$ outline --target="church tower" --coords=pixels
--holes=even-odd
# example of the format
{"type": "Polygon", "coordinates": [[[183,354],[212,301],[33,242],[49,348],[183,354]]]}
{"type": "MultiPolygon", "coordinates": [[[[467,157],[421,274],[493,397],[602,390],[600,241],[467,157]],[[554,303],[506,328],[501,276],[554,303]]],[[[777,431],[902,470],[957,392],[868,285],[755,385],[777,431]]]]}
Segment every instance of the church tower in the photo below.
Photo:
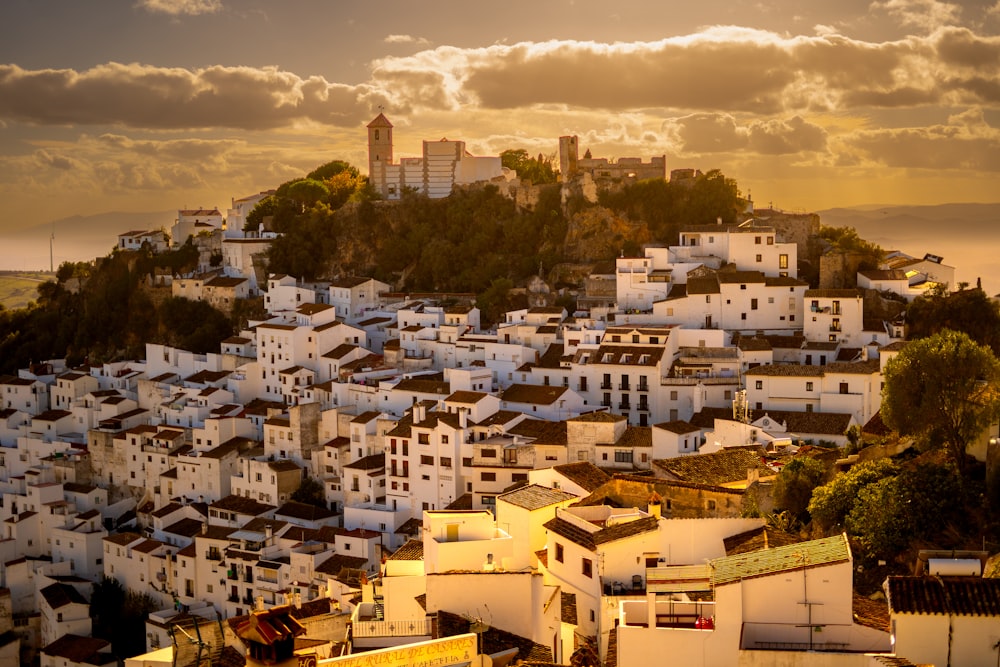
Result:
{"type": "Polygon", "coordinates": [[[393,160],[392,139],[392,125],[381,111],[367,126],[368,130],[369,179],[373,187],[384,196],[386,195],[386,174],[385,166],[391,164],[393,160]]]}

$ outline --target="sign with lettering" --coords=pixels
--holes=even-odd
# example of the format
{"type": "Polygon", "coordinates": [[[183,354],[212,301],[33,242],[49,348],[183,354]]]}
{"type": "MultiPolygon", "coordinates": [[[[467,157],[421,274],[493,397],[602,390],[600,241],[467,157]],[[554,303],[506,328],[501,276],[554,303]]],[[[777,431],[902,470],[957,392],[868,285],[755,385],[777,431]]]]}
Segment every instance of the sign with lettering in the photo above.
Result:
{"type": "Polygon", "coordinates": [[[441,639],[422,642],[386,649],[327,659],[319,661],[319,667],[448,667],[472,664],[476,657],[477,636],[471,633],[441,639]]]}
{"type": "Polygon", "coordinates": [[[316,655],[299,655],[298,658],[298,667],[317,667],[317,659],[316,655]]]}

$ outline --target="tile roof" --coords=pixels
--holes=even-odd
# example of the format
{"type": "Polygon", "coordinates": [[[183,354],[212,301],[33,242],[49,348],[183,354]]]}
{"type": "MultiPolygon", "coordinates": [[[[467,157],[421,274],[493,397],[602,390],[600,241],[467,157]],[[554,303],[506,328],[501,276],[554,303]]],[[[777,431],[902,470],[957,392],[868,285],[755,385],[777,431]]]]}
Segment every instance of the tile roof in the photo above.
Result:
{"type": "Polygon", "coordinates": [[[626,420],[626,416],[611,413],[606,411],[595,411],[584,413],[576,417],[568,419],[566,421],[577,423],[615,423],[626,420]]]}
{"type": "Polygon", "coordinates": [[[711,561],[713,569],[713,584],[717,586],[738,582],[742,580],[766,576],[783,572],[795,571],[851,561],[851,554],[846,535],[841,534],[826,538],[722,557],[711,561]]]}
{"type": "Polygon", "coordinates": [[[797,536],[769,526],[763,526],[728,537],[723,540],[726,555],[734,555],[802,542],[803,540],[797,536]]]}
{"type": "Polygon", "coordinates": [[[567,387],[523,384],[511,384],[503,393],[501,397],[503,401],[516,403],[546,405],[552,405],[557,401],[568,391],[567,387]]]}
{"type": "Polygon", "coordinates": [[[700,428],[689,422],[682,420],[674,420],[672,421],[666,422],[654,425],[653,428],[659,428],[677,434],[681,435],[700,431],[700,428]]]}
{"type": "Polygon", "coordinates": [[[591,551],[596,551],[598,545],[658,530],[658,518],[651,516],[616,524],[590,532],[562,518],[558,515],[544,524],[544,528],[573,542],[591,551]]]}
{"type": "Polygon", "coordinates": [[[348,556],[341,554],[335,554],[316,566],[313,570],[317,573],[326,574],[336,577],[340,575],[345,569],[350,570],[360,569],[366,566],[367,562],[366,558],[348,556]]]}
{"type": "Polygon", "coordinates": [[[570,500],[576,500],[578,496],[564,491],[535,484],[531,484],[497,496],[497,499],[527,510],[536,510],[570,500]]]}
{"type": "Polygon", "coordinates": [[[475,404],[490,394],[484,392],[460,390],[461,391],[456,391],[445,400],[448,402],[464,404],[475,404]]]}
{"type": "Polygon", "coordinates": [[[574,625],[578,624],[577,614],[576,595],[565,591],[561,591],[561,618],[562,622],[574,625]]]}
{"type": "Polygon", "coordinates": [[[916,577],[890,576],[887,585],[890,612],[897,614],[903,613],[914,614],[1000,617],[1000,579],[964,576],[958,577],[916,577]]]}
{"type": "Polygon", "coordinates": [[[473,509],[472,506],[473,497],[471,493],[466,493],[461,495],[445,507],[444,510],[448,511],[457,510],[469,510],[473,509]]]}
{"type": "Polygon", "coordinates": [[[87,601],[76,588],[68,584],[58,583],[54,583],[42,589],[40,592],[48,605],[52,609],[58,609],[70,604],[75,604],[88,605],[87,601]]]}
{"type": "Polygon", "coordinates": [[[385,468],[385,453],[379,453],[370,455],[344,465],[343,468],[348,469],[357,469],[367,471],[377,470],[385,468]]]}
{"type": "Polygon", "coordinates": [[[392,554],[388,558],[388,560],[393,560],[416,561],[423,560],[424,554],[424,546],[422,540],[410,539],[392,554]]]}
{"type": "Polygon", "coordinates": [[[45,655],[64,659],[71,663],[98,665],[117,664],[117,661],[113,655],[105,650],[110,648],[110,643],[102,639],[72,634],[66,634],[44,647],[42,651],[45,655]]]}
{"type": "Polygon", "coordinates": [[[245,498],[235,495],[230,495],[226,497],[216,501],[211,504],[212,508],[235,512],[243,514],[255,515],[262,514],[275,509],[275,507],[267,504],[260,503],[250,498],[245,498]]]}
{"type": "Polygon", "coordinates": [[[651,427],[645,426],[628,426],[622,436],[614,445],[617,447],[627,447],[631,448],[640,447],[647,448],[652,447],[652,431],[651,427]]]}
{"type": "Polygon", "coordinates": [[[450,383],[443,381],[418,378],[409,378],[401,381],[393,388],[394,390],[433,394],[446,395],[450,394],[450,383]]]}
{"type": "Polygon", "coordinates": [[[756,446],[726,448],[718,452],[707,454],[697,454],[668,459],[659,459],[652,462],[654,470],[658,468],[678,480],[714,486],[718,486],[746,480],[748,468],[760,468],[762,449],[756,446]]]}
{"type": "MultiPolygon", "coordinates": [[[[493,654],[513,648],[519,649],[516,661],[534,662],[541,661],[550,663],[553,659],[552,650],[527,638],[493,627],[489,627],[480,635],[481,649],[484,654],[493,654]]],[[[438,613],[439,625],[439,634],[441,638],[464,634],[470,632],[472,621],[462,616],[439,609],[438,613]]]]}
{"type": "Polygon", "coordinates": [[[863,291],[855,288],[847,289],[812,289],[806,290],[804,297],[809,298],[863,298],[863,291]]]}
{"type": "Polygon", "coordinates": [[[594,491],[612,478],[592,463],[588,461],[581,461],[554,466],[553,470],[588,491],[594,491]]]}
{"type": "Polygon", "coordinates": [[[825,371],[823,366],[818,366],[798,364],[768,364],[755,367],[747,370],[745,374],[747,377],[756,376],[806,377],[822,377],[825,371]]]}
{"type": "Polygon", "coordinates": [[[276,510],[275,516],[283,516],[311,521],[328,519],[336,514],[324,508],[305,503],[293,501],[288,501],[276,510]]]}
{"type": "Polygon", "coordinates": [[[564,446],[567,444],[567,428],[565,422],[555,422],[533,419],[525,419],[507,430],[507,434],[532,438],[532,444],[540,444],[564,446]]]}

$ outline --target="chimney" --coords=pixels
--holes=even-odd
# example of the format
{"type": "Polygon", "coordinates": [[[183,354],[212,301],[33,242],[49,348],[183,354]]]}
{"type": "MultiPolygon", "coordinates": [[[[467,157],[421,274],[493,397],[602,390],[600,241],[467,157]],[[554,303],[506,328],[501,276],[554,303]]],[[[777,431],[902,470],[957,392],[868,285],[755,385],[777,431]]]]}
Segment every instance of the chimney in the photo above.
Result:
{"type": "Polygon", "coordinates": [[[255,610],[260,611],[264,611],[264,600],[263,596],[257,596],[255,599],[255,610]]]}
{"type": "Polygon", "coordinates": [[[202,522],[201,529],[201,534],[203,535],[207,534],[208,523],[207,520],[202,522]]]}
{"type": "Polygon", "coordinates": [[[271,524],[265,524],[265,539],[266,543],[270,543],[273,537],[273,528],[271,524]]]}
{"type": "Polygon", "coordinates": [[[413,405],[413,423],[418,424],[426,420],[426,406],[419,402],[413,405]]]}
{"type": "Polygon", "coordinates": [[[662,518],[662,508],[663,500],[661,496],[654,491],[649,498],[647,502],[647,507],[648,513],[657,519],[662,518]]]}
{"type": "Polygon", "coordinates": [[[468,427],[468,409],[464,408],[459,408],[458,410],[459,422],[460,428],[464,429],[468,427]]]}

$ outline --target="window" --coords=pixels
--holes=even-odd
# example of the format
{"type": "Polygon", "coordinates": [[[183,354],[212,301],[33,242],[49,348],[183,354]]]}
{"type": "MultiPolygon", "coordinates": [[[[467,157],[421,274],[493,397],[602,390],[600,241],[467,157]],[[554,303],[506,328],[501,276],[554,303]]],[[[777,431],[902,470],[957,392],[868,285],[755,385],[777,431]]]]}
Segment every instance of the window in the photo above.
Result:
{"type": "Polygon", "coordinates": [[[480,450],[480,454],[482,458],[496,458],[496,449],[490,448],[484,448],[480,450]]]}
{"type": "Polygon", "coordinates": [[[523,482],[527,482],[527,473],[512,473],[512,482],[514,483],[523,482]]]}
{"type": "Polygon", "coordinates": [[[751,301],[751,310],[757,310],[758,308],[758,299],[756,298],[752,298],[751,301]]]}
{"type": "Polygon", "coordinates": [[[779,254],[779,269],[788,269],[788,254],[779,254]]]}
{"type": "Polygon", "coordinates": [[[759,380],[758,379],[755,383],[755,389],[760,390],[764,389],[763,388],[763,381],[759,380]]]}
{"type": "Polygon", "coordinates": [[[446,468],[452,468],[452,459],[449,457],[440,457],[440,463],[441,467],[446,468]]]}
{"type": "Polygon", "coordinates": [[[629,450],[615,450],[615,463],[633,463],[633,451],[629,450]]]}
{"type": "Polygon", "coordinates": [[[773,236],[768,236],[767,235],[766,240],[767,245],[774,245],[775,240],[773,236]]]}
{"type": "Polygon", "coordinates": [[[756,261],[757,263],[761,263],[762,261],[762,254],[757,254],[756,257],[756,261]]]}
{"type": "Polygon", "coordinates": [[[564,546],[560,543],[557,542],[555,546],[555,560],[560,563],[564,562],[564,546]]]}
{"type": "Polygon", "coordinates": [[[587,558],[582,558],[582,574],[589,578],[593,578],[593,564],[591,559],[587,558]]]}
{"type": "Polygon", "coordinates": [[[841,382],[839,388],[839,393],[842,394],[848,394],[849,392],[849,386],[847,382],[841,382]]]}
{"type": "Polygon", "coordinates": [[[709,499],[708,501],[707,499],[707,509],[710,510],[715,510],[717,506],[717,502],[713,499],[709,499]]]}
{"type": "Polygon", "coordinates": [[[755,239],[755,243],[756,245],[760,245],[762,242],[762,237],[760,236],[756,236],[755,239]]]}
{"type": "Polygon", "coordinates": [[[807,382],[806,385],[806,391],[813,391],[814,386],[814,382],[807,382]]]}
{"type": "Polygon", "coordinates": [[[426,455],[421,455],[420,460],[421,465],[434,465],[434,457],[426,455]]]}
{"type": "Polygon", "coordinates": [[[487,482],[491,482],[496,481],[496,472],[481,472],[481,481],[487,482]]]}
{"type": "Polygon", "coordinates": [[[425,433],[419,433],[418,436],[418,443],[424,445],[429,444],[429,434],[425,433]]]}

